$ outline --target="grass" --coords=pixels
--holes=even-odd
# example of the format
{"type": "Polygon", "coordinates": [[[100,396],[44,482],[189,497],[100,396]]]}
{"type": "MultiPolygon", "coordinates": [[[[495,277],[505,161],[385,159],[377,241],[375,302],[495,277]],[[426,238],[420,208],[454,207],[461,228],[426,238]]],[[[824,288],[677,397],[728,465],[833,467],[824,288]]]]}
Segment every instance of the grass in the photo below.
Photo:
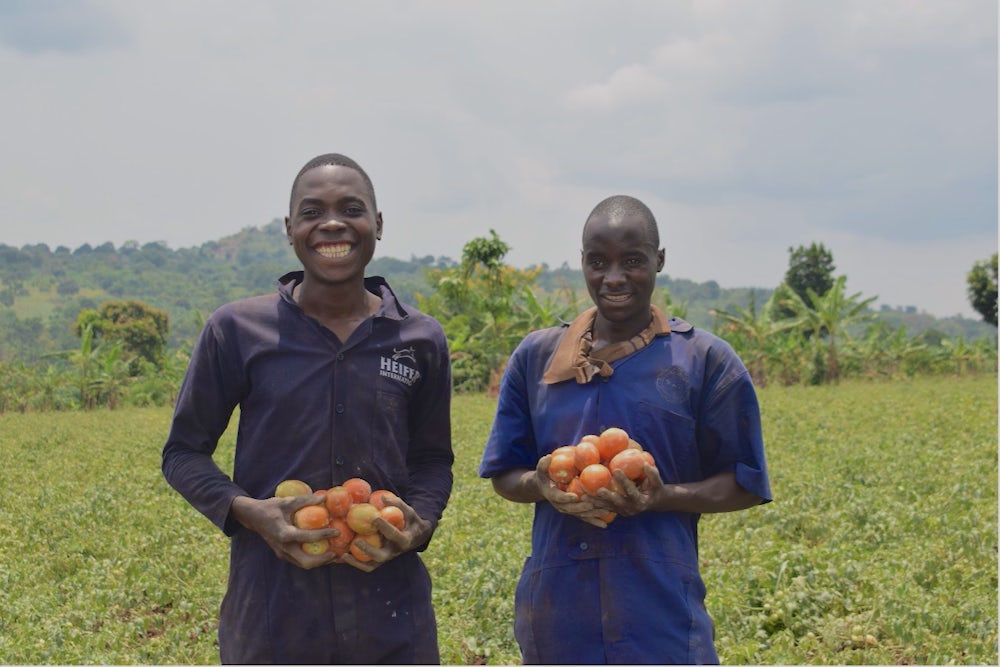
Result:
{"type": "MultiPolygon", "coordinates": [[[[722,662],[736,664],[997,664],[997,378],[987,377],[807,388],[767,388],[760,393],[775,503],[745,512],[704,517],[701,526],[701,559],[722,662]]],[[[7,664],[217,664],[216,616],[226,580],[227,540],[168,487],[159,473],[159,453],[171,416],[163,409],[0,415],[0,489],[0,657],[7,664]]],[[[495,404],[485,396],[458,396],[454,407],[455,483],[452,500],[425,559],[432,574],[443,662],[451,664],[520,662],[512,628],[514,586],[529,545],[530,507],[501,501],[475,473],[495,404]]],[[[224,468],[230,467],[234,434],[227,432],[217,457],[224,468]]]]}

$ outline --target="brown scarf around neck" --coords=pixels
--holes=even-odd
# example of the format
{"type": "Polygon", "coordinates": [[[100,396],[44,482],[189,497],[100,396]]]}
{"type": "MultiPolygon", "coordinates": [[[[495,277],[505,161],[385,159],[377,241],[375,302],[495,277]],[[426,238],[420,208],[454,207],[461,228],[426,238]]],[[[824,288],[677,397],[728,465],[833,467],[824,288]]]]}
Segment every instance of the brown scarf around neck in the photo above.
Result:
{"type": "Polygon", "coordinates": [[[596,306],[582,313],[570,323],[549,363],[543,377],[544,384],[552,384],[572,379],[581,384],[589,383],[596,375],[607,378],[613,374],[611,363],[641,349],[647,345],[657,336],[670,334],[669,321],[657,306],[651,306],[651,322],[643,331],[626,341],[610,344],[593,351],[593,326],[597,312],[596,306]]]}

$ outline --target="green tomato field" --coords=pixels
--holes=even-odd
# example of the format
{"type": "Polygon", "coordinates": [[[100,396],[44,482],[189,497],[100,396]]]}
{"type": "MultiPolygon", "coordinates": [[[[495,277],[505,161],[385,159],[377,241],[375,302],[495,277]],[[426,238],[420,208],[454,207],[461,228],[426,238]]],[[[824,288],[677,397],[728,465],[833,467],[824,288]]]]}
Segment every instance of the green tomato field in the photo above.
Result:
{"type": "MultiPolygon", "coordinates": [[[[703,516],[700,526],[700,557],[721,661],[730,664],[997,664],[997,376],[989,376],[761,389],[760,398],[774,502],[744,512],[703,516]]],[[[172,416],[169,408],[130,409],[0,415],[0,660],[5,664],[217,664],[216,618],[227,575],[228,539],[167,486],[160,472],[160,451],[172,416]]],[[[442,661],[447,664],[518,664],[521,658],[513,637],[513,591],[529,545],[531,507],[503,501],[475,473],[496,403],[485,395],[457,395],[454,400],[455,485],[449,507],[424,557],[433,579],[442,661]]],[[[229,429],[216,455],[222,469],[231,470],[235,434],[229,429]]]]}

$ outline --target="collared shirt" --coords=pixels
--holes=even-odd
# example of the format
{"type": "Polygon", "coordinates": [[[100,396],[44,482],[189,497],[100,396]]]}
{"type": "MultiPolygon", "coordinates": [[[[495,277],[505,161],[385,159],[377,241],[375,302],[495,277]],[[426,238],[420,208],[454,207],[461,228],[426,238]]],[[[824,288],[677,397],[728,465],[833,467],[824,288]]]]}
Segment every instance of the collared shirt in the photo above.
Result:
{"type": "MultiPolygon", "coordinates": [[[[765,501],[771,500],[756,393],[744,366],[726,342],[675,318],[669,321],[670,334],[658,336],[633,353],[610,362],[614,373],[582,383],[570,379],[549,384],[542,379],[568,328],[550,328],[530,334],[513,353],[501,385],[496,416],[478,472],[490,478],[512,468],[534,468],[542,456],[614,425],[623,428],[653,455],[664,483],[697,482],[722,472],[734,471],[739,484],[765,501]]],[[[535,504],[531,554],[524,566],[515,599],[515,633],[526,662],[574,664],[610,662],[691,664],[716,661],[712,623],[704,604],[705,589],[697,565],[697,514],[674,512],[649,512],[631,517],[618,517],[603,530],[557,511],[546,501],[535,504]]]]}
{"type": "Polygon", "coordinates": [[[597,350],[593,350],[593,326],[598,311],[595,305],[585,311],[570,323],[548,365],[543,376],[543,381],[548,384],[574,379],[579,383],[588,383],[596,374],[606,378],[613,373],[612,362],[629,355],[647,345],[657,336],[670,334],[669,322],[660,309],[655,306],[651,307],[651,321],[645,329],[628,340],[607,345],[597,350]]]}
{"type": "MultiPolygon", "coordinates": [[[[344,341],[302,311],[292,297],[292,288],[303,279],[300,271],[281,277],[277,293],[225,304],[210,316],[195,347],[177,400],[172,427],[163,451],[163,471],[168,483],[232,539],[229,584],[220,619],[220,646],[223,662],[335,662],[349,657],[371,662],[380,656],[364,653],[366,642],[375,650],[391,650],[381,638],[395,635],[386,627],[396,627],[402,642],[427,643],[428,629],[434,625],[429,582],[417,553],[405,554],[367,574],[339,564],[306,571],[278,559],[262,539],[230,519],[229,508],[236,495],[269,498],[280,481],[294,477],[322,490],[356,476],[394,492],[436,526],[446,505],[452,487],[450,415],[451,380],[448,348],[439,323],[398,301],[383,278],[366,278],[366,288],[383,299],[380,308],[344,341]],[[232,480],[220,470],[211,457],[237,405],[239,421],[232,480]]],[[[421,660],[404,652],[395,661],[421,660]]]]}

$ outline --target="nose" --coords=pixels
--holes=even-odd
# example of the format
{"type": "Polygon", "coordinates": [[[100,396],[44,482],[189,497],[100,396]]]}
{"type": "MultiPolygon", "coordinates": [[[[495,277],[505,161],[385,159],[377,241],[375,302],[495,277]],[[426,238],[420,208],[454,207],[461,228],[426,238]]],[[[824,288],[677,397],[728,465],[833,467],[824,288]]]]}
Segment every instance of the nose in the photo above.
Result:
{"type": "Polygon", "coordinates": [[[322,222],[318,227],[322,229],[331,230],[335,230],[340,229],[346,227],[346,224],[335,217],[331,216],[322,222]]]}
{"type": "Polygon", "coordinates": [[[608,267],[604,274],[603,281],[606,284],[612,286],[617,286],[625,283],[625,272],[619,264],[615,263],[611,263],[608,267]]]}

